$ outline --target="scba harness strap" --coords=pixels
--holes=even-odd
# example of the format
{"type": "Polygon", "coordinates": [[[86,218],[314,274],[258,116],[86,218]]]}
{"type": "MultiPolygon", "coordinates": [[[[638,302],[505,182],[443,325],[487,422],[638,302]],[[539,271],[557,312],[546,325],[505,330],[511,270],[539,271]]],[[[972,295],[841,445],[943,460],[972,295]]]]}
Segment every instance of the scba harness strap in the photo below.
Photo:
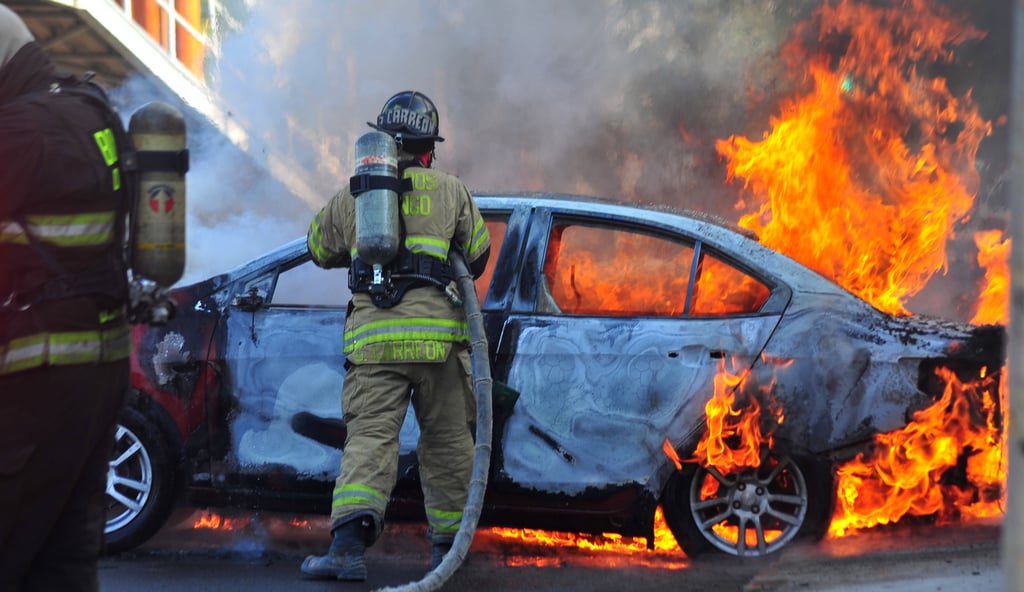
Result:
{"type": "MultiPolygon", "coordinates": [[[[455,278],[454,270],[449,263],[429,255],[411,252],[405,245],[406,231],[404,217],[399,213],[400,237],[398,252],[393,260],[377,269],[361,260],[358,256],[354,257],[349,270],[349,288],[352,292],[369,294],[373,304],[379,308],[392,308],[400,302],[408,290],[419,287],[434,286],[451,298],[449,286],[455,278]]],[[[399,178],[380,175],[361,174],[350,177],[350,191],[354,197],[373,189],[385,189],[395,192],[397,199],[402,200],[402,194],[413,189],[412,180],[403,176],[406,167],[418,165],[413,161],[401,161],[398,167],[399,178]]]]}
{"type": "Polygon", "coordinates": [[[432,286],[448,294],[448,286],[456,278],[451,265],[432,256],[411,252],[403,245],[392,262],[382,267],[380,277],[376,277],[375,268],[356,257],[349,269],[349,287],[352,293],[368,293],[374,305],[380,308],[391,308],[399,303],[407,291],[413,288],[432,286]]]}

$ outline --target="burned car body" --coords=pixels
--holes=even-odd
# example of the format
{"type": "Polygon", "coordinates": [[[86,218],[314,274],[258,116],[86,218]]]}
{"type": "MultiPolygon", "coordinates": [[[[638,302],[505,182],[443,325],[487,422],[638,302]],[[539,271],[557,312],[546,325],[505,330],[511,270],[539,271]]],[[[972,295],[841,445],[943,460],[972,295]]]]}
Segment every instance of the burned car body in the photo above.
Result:
{"type": "MultiPolygon", "coordinates": [[[[797,536],[824,534],[834,496],[832,466],[878,433],[897,429],[939,396],[931,382],[934,366],[945,365],[970,373],[1002,366],[1003,329],[884,314],[811,270],[759,244],[751,234],[703,215],[573,196],[523,194],[476,196],[492,235],[492,264],[477,284],[495,381],[493,457],[481,524],[653,537],[654,511],[659,504],[682,547],[690,555],[712,547],[737,555],[769,554],[797,536]],[[730,544],[710,528],[721,512],[698,498],[701,473],[696,464],[678,465],[664,447],[687,459],[705,430],[705,406],[724,363],[751,384],[762,387],[786,410],[765,473],[722,477],[732,494],[763,515],[742,517],[782,532],[768,539],[730,544]]],[[[230,272],[173,291],[179,313],[167,326],[136,329],[131,391],[110,466],[107,544],[114,551],[133,547],[156,532],[181,494],[191,505],[327,513],[345,440],[339,399],[344,376],[341,337],[348,294],[344,270],[317,270],[299,239],[230,272]]],[[[400,474],[389,508],[389,519],[423,519],[414,453],[418,430],[411,412],[402,428],[400,474]]]]}

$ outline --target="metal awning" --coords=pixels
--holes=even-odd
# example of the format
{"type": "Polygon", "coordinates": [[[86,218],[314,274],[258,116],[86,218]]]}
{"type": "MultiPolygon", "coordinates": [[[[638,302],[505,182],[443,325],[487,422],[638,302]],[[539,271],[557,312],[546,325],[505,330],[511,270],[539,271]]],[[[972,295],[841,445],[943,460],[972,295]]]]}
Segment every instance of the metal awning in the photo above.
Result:
{"type": "MultiPolygon", "coordinates": [[[[159,43],[138,23],[131,18],[133,2],[129,0],[5,0],[5,4],[21,16],[36,39],[49,54],[60,70],[79,75],[87,71],[95,71],[95,79],[107,88],[116,88],[132,75],[138,75],[180,97],[184,103],[205,117],[234,144],[251,156],[298,197],[311,206],[318,207],[324,198],[311,189],[298,166],[285,154],[264,145],[255,145],[260,141],[249,134],[209,90],[175,55],[175,27],[166,27],[167,21],[187,29],[189,25],[174,14],[174,3],[166,0],[151,0],[151,4],[169,14],[163,16],[168,38],[159,43]]],[[[213,15],[222,14],[215,0],[204,0],[213,15]]],[[[196,36],[208,42],[202,33],[189,29],[196,36]]]]}

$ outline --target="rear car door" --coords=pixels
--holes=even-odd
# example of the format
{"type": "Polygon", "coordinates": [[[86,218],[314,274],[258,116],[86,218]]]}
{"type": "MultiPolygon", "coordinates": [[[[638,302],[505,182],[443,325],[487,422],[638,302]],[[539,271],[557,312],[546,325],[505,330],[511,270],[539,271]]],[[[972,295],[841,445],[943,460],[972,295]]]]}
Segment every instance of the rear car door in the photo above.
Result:
{"type": "Polygon", "coordinates": [[[496,348],[495,373],[520,394],[502,429],[494,487],[512,486],[556,494],[580,494],[588,488],[646,485],[668,460],[661,448],[666,441],[676,448],[702,430],[705,403],[713,392],[715,375],[726,368],[738,373],[752,365],[781,317],[780,298],[771,298],[774,287],[737,262],[713,252],[698,238],[633,220],[537,208],[530,220],[517,287],[496,348]]]}

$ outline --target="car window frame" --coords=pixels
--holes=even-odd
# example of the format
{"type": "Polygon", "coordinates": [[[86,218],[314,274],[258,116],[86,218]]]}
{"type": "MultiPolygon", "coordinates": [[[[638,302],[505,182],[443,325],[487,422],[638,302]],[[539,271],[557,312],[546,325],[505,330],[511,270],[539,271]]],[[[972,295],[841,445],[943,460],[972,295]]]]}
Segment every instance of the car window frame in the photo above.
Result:
{"type": "Polygon", "coordinates": [[[694,258],[688,283],[684,314],[678,316],[640,315],[644,318],[704,319],[717,317],[695,316],[689,314],[693,298],[694,278],[702,253],[715,258],[764,284],[770,291],[768,298],[757,311],[731,314],[721,316],[731,318],[779,314],[789,303],[791,289],[778,279],[739,261],[733,256],[698,235],[684,231],[677,227],[639,218],[552,208],[536,207],[527,222],[529,229],[524,241],[516,290],[510,312],[520,314],[563,316],[567,318],[580,317],[617,318],[613,315],[575,315],[547,312],[540,309],[540,285],[550,237],[554,225],[575,223],[612,229],[638,232],[686,245],[692,245],[694,258]]]}

